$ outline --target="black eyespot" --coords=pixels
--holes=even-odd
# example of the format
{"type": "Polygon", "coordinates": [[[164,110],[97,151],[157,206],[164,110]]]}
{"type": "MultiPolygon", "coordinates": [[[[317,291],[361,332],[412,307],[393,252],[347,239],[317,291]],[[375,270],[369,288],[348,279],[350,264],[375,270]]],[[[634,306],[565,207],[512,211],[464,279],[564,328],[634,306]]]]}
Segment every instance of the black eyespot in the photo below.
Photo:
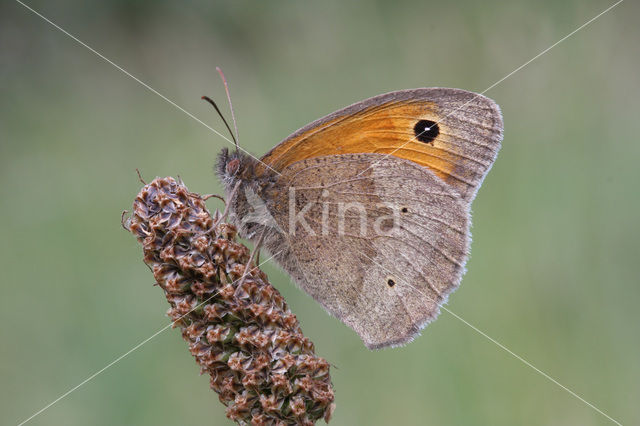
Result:
{"type": "Polygon", "coordinates": [[[395,285],[395,281],[392,279],[388,279],[387,283],[389,287],[393,287],[395,285]]]}
{"type": "Polygon", "coordinates": [[[402,213],[406,213],[408,212],[408,208],[407,207],[403,207],[401,210],[402,213]]]}
{"type": "Polygon", "coordinates": [[[428,143],[432,142],[439,134],[439,127],[437,123],[433,121],[429,120],[420,120],[415,124],[414,128],[414,132],[416,139],[423,142],[428,143]]]}

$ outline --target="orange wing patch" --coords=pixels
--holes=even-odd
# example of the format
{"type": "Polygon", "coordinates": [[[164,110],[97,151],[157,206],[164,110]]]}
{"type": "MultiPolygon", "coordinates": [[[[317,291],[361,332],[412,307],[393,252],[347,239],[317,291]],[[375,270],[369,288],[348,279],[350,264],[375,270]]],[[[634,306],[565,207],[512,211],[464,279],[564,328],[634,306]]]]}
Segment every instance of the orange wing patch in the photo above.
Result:
{"type": "Polygon", "coordinates": [[[494,160],[500,145],[502,122],[497,106],[488,98],[458,89],[417,89],[386,94],[355,104],[308,125],[292,135],[263,157],[262,161],[277,170],[281,170],[298,161],[314,157],[358,153],[390,154],[419,164],[429,169],[453,188],[465,199],[471,201],[478,187],[494,160]]]}

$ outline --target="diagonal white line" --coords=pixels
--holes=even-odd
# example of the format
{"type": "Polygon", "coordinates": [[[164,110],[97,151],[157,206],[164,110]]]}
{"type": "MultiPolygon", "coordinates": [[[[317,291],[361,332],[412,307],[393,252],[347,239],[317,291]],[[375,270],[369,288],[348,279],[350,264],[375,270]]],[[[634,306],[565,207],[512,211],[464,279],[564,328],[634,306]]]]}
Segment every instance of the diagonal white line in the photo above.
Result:
{"type": "Polygon", "coordinates": [[[461,317],[444,306],[441,306],[441,308],[472,329],[502,349],[506,352],[532,369],[573,396],[611,421],[616,424],[622,426],[622,424],[601,410],[597,407],[580,396],[570,389],[560,383],[552,377],[538,368],[522,357],[515,353],[505,346],[461,317]]]}
{"type": "Polygon", "coordinates": [[[124,358],[173,325],[173,322],[167,325],[120,356],[115,359],[99,370],[57,398],[29,417],[17,425],[22,426],[73,392],[124,358]]]}
{"type": "MultiPolygon", "coordinates": [[[[155,89],[132,74],[73,35],[40,13],[24,3],[20,0],[15,0],[20,4],[33,13],[84,47],[128,76],[153,93],[157,95],[167,102],[210,130],[231,144],[235,146],[235,143],[212,127],[155,89]]],[[[279,175],[280,173],[241,147],[237,147],[241,150],[279,175]]]]}
{"type": "MultiPolygon", "coordinates": [[[[132,348],[115,359],[99,370],[94,373],[78,384],[33,414],[29,417],[17,425],[22,426],[75,391],[127,356],[172,326],[186,316],[216,296],[219,292],[216,292],[208,298],[177,319],[171,322],[132,348]]],[[[258,268],[282,252],[283,249],[262,262],[257,266],[258,268]]],[[[242,277],[232,282],[233,284],[242,279],[242,277]]]]}
{"type": "Polygon", "coordinates": [[[529,60],[521,65],[505,76],[482,91],[480,94],[485,94],[485,93],[501,83],[505,80],[548,52],[549,51],[587,26],[623,2],[625,0],[619,0],[607,8],[568,34],[529,60]]]}
{"type": "MultiPolygon", "coordinates": [[[[552,49],[578,32],[623,2],[625,0],[618,0],[618,1],[575,29],[571,32],[518,67],[479,93],[481,95],[483,95],[528,65],[548,52],[552,49]]],[[[401,146],[386,154],[380,159],[375,161],[367,168],[362,171],[359,175],[365,172],[379,162],[398,151],[402,149],[408,144],[415,140],[425,132],[429,130],[426,129],[405,142],[401,146]]],[[[447,114],[438,121],[434,125],[439,123],[461,109],[468,105],[473,99],[464,103],[447,114]]]]}
{"type": "MultiPolygon", "coordinates": [[[[591,403],[587,401],[576,393],[559,382],[549,375],[533,365],[528,361],[511,350],[452,311],[441,304],[439,307],[444,310],[499,347],[541,375],[567,392],[617,425],[622,426],[622,424],[607,414],[591,403]]],[[[406,284],[417,291],[428,297],[423,291],[417,288],[398,274],[393,272],[381,265],[363,252],[359,252],[376,265],[388,273],[392,274],[406,284]]]]}

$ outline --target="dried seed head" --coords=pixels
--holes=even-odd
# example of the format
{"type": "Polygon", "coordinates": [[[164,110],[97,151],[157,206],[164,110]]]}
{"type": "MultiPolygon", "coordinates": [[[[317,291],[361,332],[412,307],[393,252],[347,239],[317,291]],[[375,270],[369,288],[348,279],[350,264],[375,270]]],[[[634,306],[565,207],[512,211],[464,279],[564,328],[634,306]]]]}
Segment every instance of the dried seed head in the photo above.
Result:
{"type": "Polygon", "coordinates": [[[236,229],[226,222],[216,225],[201,196],[189,192],[182,183],[168,177],[158,178],[144,186],[134,201],[132,217],[124,224],[143,245],[144,261],[151,269],[158,284],[164,291],[170,306],[168,315],[182,334],[202,371],[211,375],[211,386],[227,409],[226,416],[240,424],[267,425],[312,425],[321,418],[328,422],[334,407],[334,396],[329,373],[329,364],[322,358],[315,356],[313,343],[303,335],[295,315],[291,313],[279,292],[269,283],[265,274],[254,267],[244,280],[240,280],[249,259],[249,249],[235,241],[236,229]]]}

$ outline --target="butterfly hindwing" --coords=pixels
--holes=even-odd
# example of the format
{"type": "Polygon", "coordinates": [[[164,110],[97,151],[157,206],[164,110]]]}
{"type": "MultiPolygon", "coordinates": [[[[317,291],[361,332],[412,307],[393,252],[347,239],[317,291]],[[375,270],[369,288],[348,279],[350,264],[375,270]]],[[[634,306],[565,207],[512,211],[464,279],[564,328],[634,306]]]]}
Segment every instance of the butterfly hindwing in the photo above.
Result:
{"type": "Polygon", "coordinates": [[[440,305],[457,286],[463,273],[468,249],[469,207],[445,183],[429,170],[406,160],[378,154],[347,154],[312,158],[294,163],[283,170],[276,183],[276,191],[283,199],[275,199],[267,206],[282,231],[278,238],[279,242],[270,248],[271,253],[283,252],[276,259],[301,287],[334,315],[357,332],[369,348],[408,343],[422,327],[437,316],[440,305]],[[294,196],[295,210],[283,209],[285,198],[294,196]],[[292,223],[291,214],[297,215],[292,223]]]}

